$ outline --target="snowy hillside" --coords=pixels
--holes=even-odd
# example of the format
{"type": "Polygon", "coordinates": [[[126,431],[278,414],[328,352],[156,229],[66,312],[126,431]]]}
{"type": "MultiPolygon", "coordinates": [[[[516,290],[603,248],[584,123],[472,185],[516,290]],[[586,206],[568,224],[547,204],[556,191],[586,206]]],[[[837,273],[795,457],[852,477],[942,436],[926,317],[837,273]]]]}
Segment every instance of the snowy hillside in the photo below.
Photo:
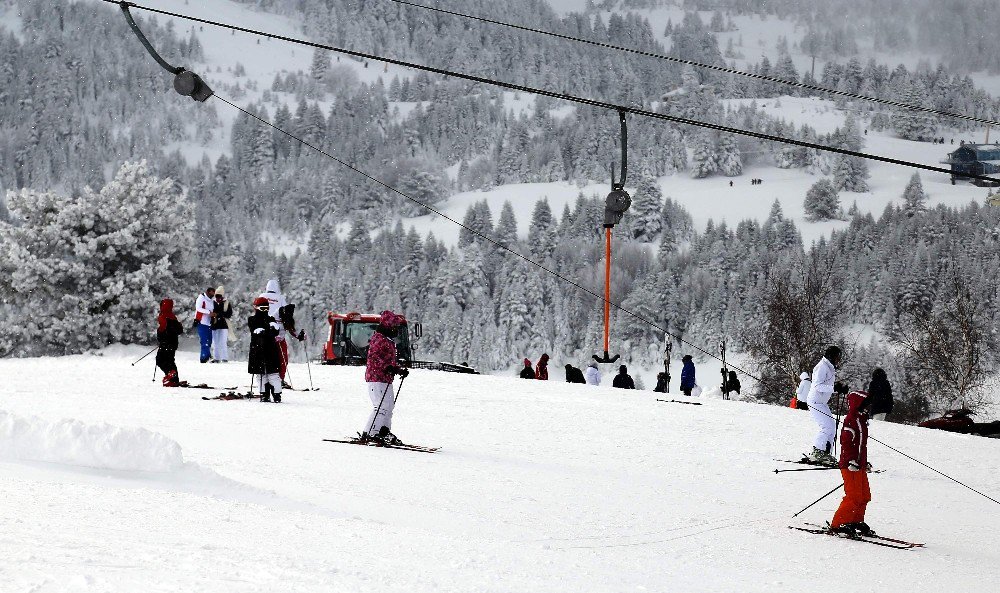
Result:
{"type": "MultiPolygon", "coordinates": [[[[790,531],[791,515],[840,482],[834,471],[774,475],[775,459],[798,456],[814,430],[806,414],[786,409],[711,401],[700,407],[656,402],[653,393],[414,371],[401,392],[393,429],[404,439],[444,447],[435,455],[323,443],[359,430],[368,410],[359,369],[312,368],[319,393],[291,392],[281,406],[242,401],[202,401],[200,390],[166,390],[149,381],[150,365],[128,366],[140,349],[114,349],[100,355],[0,361],[7,388],[0,407],[0,481],[4,530],[0,540],[0,591],[198,592],[345,591],[455,592],[792,591],[983,591],[1000,577],[1000,553],[992,543],[1000,523],[994,504],[873,443],[870,460],[887,472],[873,476],[869,522],[884,533],[927,543],[926,549],[902,551],[790,531]]],[[[1000,489],[1000,441],[876,423],[871,434],[995,496],[1000,489]]],[[[247,383],[243,363],[200,366],[187,354],[180,359],[182,377],[223,387],[247,383]]],[[[806,522],[829,520],[838,500],[832,496],[801,516],[806,522]]],[[[292,378],[302,386],[307,369],[293,365],[292,378]]]]}

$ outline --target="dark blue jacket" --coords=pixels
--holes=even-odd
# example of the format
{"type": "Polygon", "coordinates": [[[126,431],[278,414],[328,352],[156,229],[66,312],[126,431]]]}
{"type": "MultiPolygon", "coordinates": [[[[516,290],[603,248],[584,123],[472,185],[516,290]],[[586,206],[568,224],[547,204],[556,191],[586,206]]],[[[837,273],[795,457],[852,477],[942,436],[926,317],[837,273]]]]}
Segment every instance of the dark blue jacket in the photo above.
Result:
{"type": "Polygon", "coordinates": [[[695,367],[692,360],[684,363],[681,375],[681,380],[680,389],[694,389],[696,381],[695,376],[695,367]]]}

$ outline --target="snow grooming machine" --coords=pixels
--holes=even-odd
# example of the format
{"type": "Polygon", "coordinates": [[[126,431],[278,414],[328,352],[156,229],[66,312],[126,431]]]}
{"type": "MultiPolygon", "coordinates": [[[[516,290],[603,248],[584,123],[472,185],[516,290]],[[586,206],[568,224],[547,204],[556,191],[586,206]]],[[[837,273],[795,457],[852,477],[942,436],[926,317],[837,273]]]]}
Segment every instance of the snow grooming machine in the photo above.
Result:
{"type": "MultiPolygon", "coordinates": [[[[324,345],[321,358],[324,365],[361,366],[367,363],[368,343],[381,317],[375,314],[362,314],[357,312],[343,313],[330,312],[327,317],[330,327],[328,338],[324,345]]],[[[471,374],[479,374],[476,370],[464,364],[415,360],[414,354],[417,349],[415,341],[422,337],[422,324],[418,322],[411,323],[405,318],[394,341],[396,345],[398,362],[401,367],[471,374]]]]}
{"type": "Polygon", "coordinates": [[[214,93],[201,77],[185,68],[172,66],[161,57],[138,27],[129,11],[129,7],[134,5],[128,2],[120,2],[119,5],[131,29],[150,55],[162,68],[175,76],[173,85],[176,92],[183,96],[187,96],[198,102],[206,102],[214,93]]]}
{"type": "Polygon", "coordinates": [[[597,355],[593,356],[594,360],[603,364],[610,364],[618,361],[621,355],[609,356],[610,312],[610,287],[612,252],[612,230],[621,220],[625,212],[631,207],[631,196],[624,190],[627,174],[627,132],[626,111],[618,111],[621,129],[621,179],[616,181],[614,163],[611,164],[611,182],[612,190],[608,195],[606,199],[604,223],[606,244],[605,249],[605,285],[604,308],[604,330],[603,339],[604,353],[603,358],[597,355]]]}

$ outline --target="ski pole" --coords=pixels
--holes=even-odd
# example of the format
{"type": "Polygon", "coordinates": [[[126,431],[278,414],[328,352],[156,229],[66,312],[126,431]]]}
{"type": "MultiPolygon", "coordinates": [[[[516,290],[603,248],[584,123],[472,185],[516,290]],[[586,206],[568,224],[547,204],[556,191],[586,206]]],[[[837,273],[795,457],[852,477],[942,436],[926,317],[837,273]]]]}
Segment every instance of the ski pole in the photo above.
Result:
{"type": "MultiPolygon", "coordinates": [[[[375,414],[373,415],[373,419],[368,431],[368,435],[371,436],[372,431],[378,415],[380,412],[386,395],[391,383],[387,383],[378,406],[375,411],[375,414]]],[[[401,379],[400,388],[402,385],[402,381],[401,379]]]]}
{"type": "Polygon", "coordinates": [[[837,407],[835,423],[835,431],[833,445],[831,452],[831,455],[836,455],[837,448],[838,442],[838,438],[840,430],[839,423],[840,425],[840,410],[841,412],[843,394],[838,393],[837,407]]]}
{"type": "Polygon", "coordinates": [[[155,383],[155,379],[158,366],[154,363],[154,369],[152,381],[153,382],[155,383]]]}
{"type": "Polygon", "coordinates": [[[400,394],[401,390],[404,380],[405,382],[405,377],[402,377],[398,388],[396,394],[394,398],[394,405],[398,402],[399,392],[400,394]]]}
{"type": "Polygon", "coordinates": [[[309,350],[308,343],[305,349],[305,357],[306,361],[310,387],[309,390],[314,391],[315,389],[313,384],[313,380],[311,374],[311,367],[309,357],[310,359],[309,353],[308,355],[309,350]]]}
{"type": "Polygon", "coordinates": [[[159,349],[159,346],[157,346],[132,363],[131,364],[133,367],[139,362],[147,357],[154,352],[159,349]]]}
{"type": "Polygon", "coordinates": [[[834,493],[846,484],[842,483],[803,509],[796,513],[792,517],[794,518],[834,493]]]}

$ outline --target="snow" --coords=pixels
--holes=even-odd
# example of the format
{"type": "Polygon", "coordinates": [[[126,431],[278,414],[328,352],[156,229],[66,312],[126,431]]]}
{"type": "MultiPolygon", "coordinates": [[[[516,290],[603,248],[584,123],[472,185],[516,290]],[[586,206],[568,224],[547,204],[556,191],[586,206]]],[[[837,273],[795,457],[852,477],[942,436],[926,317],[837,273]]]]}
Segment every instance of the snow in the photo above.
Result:
{"type": "Polygon", "coordinates": [[[23,20],[20,15],[16,12],[14,6],[0,6],[0,30],[4,30],[14,35],[20,41],[24,41],[23,28],[23,20]]]}
{"type": "MultiPolygon", "coordinates": [[[[873,443],[871,461],[888,472],[872,476],[874,497],[867,519],[881,532],[929,544],[925,550],[899,551],[790,531],[791,515],[836,485],[840,477],[825,471],[774,475],[775,459],[795,457],[808,443],[814,431],[807,414],[789,409],[703,399],[703,407],[654,402],[657,394],[492,377],[413,371],[401,391],[393,429],[405,440],[444,447],[433,455],[323,443],[359,431],[369,410],[360,368],[312,367],[320,392],[289,392],[281,406],[242,401],[201,401],[213,391],[165,389],[150,381],[151,362],[128,366],[144,349],[132,347],[67,358],[2,360],[4,421],[27,425],[41,449],[72,447],[59,426],[80,428],[79,451],[45,461],[6,456],[0,461],[0,522],[0,591],[198,591],[206,593],[293,591],[554,591],[818,591],[832,587],[853,591],[977,591],[1000,578],[1000,551],[992,545],[1000,520],[994,504],[873,443]],[[147,461],[97,470],[80,465],[92,451],[106,446],[106,460],[126,460],[134,446],[147,461]],[[174,445],[202,471],[146,471],[176,467],[176,456],[164,467],[151,462],[174,445]]],[[[994,496],[1000,491],[1000,441],[875,422],[872,435],[994,496]]],[[[179,355],[181,377],[222,387],[248,383],[243,364],[198,365],[192,352],[179,355]]],[[[829,520],[838,502],[834,495],[804,513],[803,521],[829,520]]],[[[292,382],[303,383],[307,369],[292,364],[292,382]]]]}

